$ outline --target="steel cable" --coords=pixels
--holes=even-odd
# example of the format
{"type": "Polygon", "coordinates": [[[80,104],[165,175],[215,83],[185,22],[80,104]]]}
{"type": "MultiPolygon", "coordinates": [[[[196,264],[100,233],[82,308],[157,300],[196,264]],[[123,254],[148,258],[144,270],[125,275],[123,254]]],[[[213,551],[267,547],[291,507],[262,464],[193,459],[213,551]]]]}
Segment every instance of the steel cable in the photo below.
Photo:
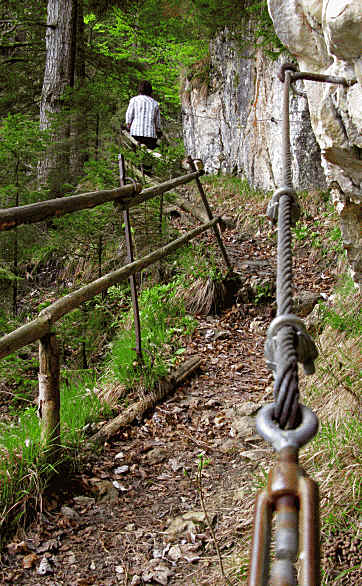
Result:
{"type": "Polygon", "coordinates": [[[302,320],[292,313],[292,276],[291,227],[298,219],[298,206],[292,186],[289,127],[289,90],[291,82],[300,79],[340,84],[346,87],[353,84],[344,78],[336,78],[305,72],[297,72],[295,65],[286,64],[281,68],[280,79],[284,82],[283,105],[283,185],[274,194],[267,211],[269,217],[275,224],[278,220],[277,315],[269,326],[265,347],[265,354],[268,366],[274,371],[274,403],[263,407],[257,414],[256,427],[259,434],[270,443],[279,455],[278,463],[269,474],[267,488],[259,493],[256,501],[253,538],[249,571],[249,586],[265,586],[270,583],[276,586],[295,586],[297,578],[296,559],[299,550],[300,583],[306,586],[320,586],[320,566],[319,497],[317,484],[306,476],[305,472],[298,464],[298,452],[318,431],[318,419],[314,413],[299,402],[298,375],[297,362],[302,362],[306,374],[314,373],[314,361],[318,355],[317,348],[305,329],[302,320]],[[270,568],[270,549],[273,528],[272,523],[274,513],[276,520],[274,535],[274,559],[270,568]]]}
{"type": "MultiPolygon", "coordinates": [[[[283,94],[283,147],[282,157],[284,189],[288,190],[292,193],[281,194],[279,201],[278,214],[277,297],[277,315],[292,314],[292,262],[291,239],[291,218],[293,198],[292,187],[291,154],[290,150],[289,103],[290,71],[285,71],[283,94]]],[[[281,329],[277,336],[277,362],[276,377],[274,385],[274,416],[281,428],[292,429],[296,426],[299,408],[298,369],[295,342],[295,332],[292,327],[286,326],[281,329]]]]}

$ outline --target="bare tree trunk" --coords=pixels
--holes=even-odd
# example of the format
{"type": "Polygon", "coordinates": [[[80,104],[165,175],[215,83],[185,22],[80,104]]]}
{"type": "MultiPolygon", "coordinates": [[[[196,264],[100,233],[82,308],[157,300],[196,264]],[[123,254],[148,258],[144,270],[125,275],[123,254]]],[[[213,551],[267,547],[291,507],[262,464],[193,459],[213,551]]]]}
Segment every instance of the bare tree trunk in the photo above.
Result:
{"type": "Polygon", "coordinates": [[[72,85],[74,78],[74,44],[73,40],[74,34],[73,21],[75,12],[74,7],[75,0],[48,0],[47,16],[47,24],[55,26],[46,28],[46,59],[40,110],[40,129],[52,128],[51,134],[52,142],[43,160],[39,163],[38,176],[40,183],[48,183],[52,192],[52,197],[62,195],[62,185],[68,179],[69,169],[69,154],[68,149],[69,121],[60,118],[60,113],[64,114],[62,101],[65,90],[72,85]]]}
{"type": "Polygon", "coordinates": [[[83,0],[73,0],[74,4],[73,23],[72,50],[72,59],[73,63],[72,67],[73,77],[71,80],[71,86],[75,90],[72,103],[73,112],[71,118],[71,123],[70,136],[71,140],[70,151],[70,174],[72,181],[77,181],[81,175],[84,163],[88,157],[87,149],[88,145],[88,128],[89,110],[87,102],[82,99],[77,97],[78,90],[81,91],[85,81],[85,64],[84,33],[83,0]]]}

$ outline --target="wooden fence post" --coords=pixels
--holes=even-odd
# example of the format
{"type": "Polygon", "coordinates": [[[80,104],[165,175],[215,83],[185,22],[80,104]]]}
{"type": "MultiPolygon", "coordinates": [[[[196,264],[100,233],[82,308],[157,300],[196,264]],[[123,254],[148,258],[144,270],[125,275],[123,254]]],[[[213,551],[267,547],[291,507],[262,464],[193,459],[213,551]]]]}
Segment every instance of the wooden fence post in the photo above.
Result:
{"type": "MultiPolygon", "coordinates": [[[[228,256],[219,230],[219,226],[214,225],[213,230],[221,251],[223,258],[228,270],[232,272],[232,266],[228,256]]],[[[213,220],[213,215],[210,207],[205,193],[201,183],[198,177],[196,177],[195,180],[208,217],[209,221],[213,220]]],[[[188,156],[187,161],[190,167],[193,172],[197,171],[194,161],[191,156],[188,156]]]]}
{"type": "Polygon", "coordinates": [[[44,443],[48,443],[53,445],[52,453],[57,450],[60,442],[60,398],[59,385],[60,371],[58,346],[55,333],[49,333],[39,339],[39,390],[38,413],[41,423],[41,436],[44,443]]]}

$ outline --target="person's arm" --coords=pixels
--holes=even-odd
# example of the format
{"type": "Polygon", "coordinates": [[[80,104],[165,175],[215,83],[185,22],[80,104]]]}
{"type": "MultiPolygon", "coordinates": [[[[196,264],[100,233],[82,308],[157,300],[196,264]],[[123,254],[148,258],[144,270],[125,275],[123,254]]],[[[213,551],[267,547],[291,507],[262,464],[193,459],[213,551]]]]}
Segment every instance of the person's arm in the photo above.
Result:
{"type": "Polygon", "coordinates": [[[126,125],[129,132],[131,125],[134,118],[134,109],[133,100],[131,99],[128,106],[126,113],[126,125]]]}
{"type": "Polygon", "coordinates": [[[155,113],[155,121],[156,133],[158,137],[162,135],[161,127],[160,110],[158,106],[157,107],[155,113]]]}

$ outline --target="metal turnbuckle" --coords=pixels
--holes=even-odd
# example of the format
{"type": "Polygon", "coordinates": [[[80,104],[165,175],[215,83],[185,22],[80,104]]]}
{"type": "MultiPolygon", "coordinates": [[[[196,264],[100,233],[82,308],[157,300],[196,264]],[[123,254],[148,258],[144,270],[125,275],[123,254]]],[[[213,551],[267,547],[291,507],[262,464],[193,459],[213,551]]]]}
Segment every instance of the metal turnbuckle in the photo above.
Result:
{"type": "Polygon", "coordinates": [[[301,211],[299,204],[297,200],[296,193],[292,187],[281,187],[273,194],[272,198],[268,204],[266,213],[267,217],[271,220],[273,224],[277,224],[278,220],[279,206],[279,201],[281,196],[286,195],[291,198],[291,225],[295,226],[296,222],[299,220],[301,211]]]}
{"type": "Polygon", "coordinates": [[[305,471],[298,465],[298,450],[314,436],[318,427],[318,421],[314,413],[304,406],[301,406],[302,422],[296,429],[285,431],[280,429],[272,419],[273,405],[268,405],[259,412],[257,419],[257,430],[266,440],[270,441],[279,455],[279,460],[269,475],[267,488],[261,491],[257,496],[254,520],[254,528],[249,573],[249,586],[293,586],[298,583],[303,586],[318,586],[320,582],[319,570],[320,564],[319,539],[319,503],[318,486],[313,480],[307,477],[305,471]],[[270,549],[272,534],[275,545],[273,562],[270,569],[270,549]],[[297,583],[297,571],[295,567],[299,551],[300,577],[297,583]]]}
{"type": "Polygon", "coordinates": [[[279,461],[269,475],[267,488],[257,495],[254,522],[254,530],[249,571],[249,586],[293,586],[298,583],[303,586],[318,586],[320,582],[319,569],[320,563],[319,540],[319,503],[318,486],[313,480],[307,477],[304,471],[298,464],[297,449],[291,447],[282,449],[279,455],[279,461]],[[270,547],[272,535],[272,527],[273,513],[275,513],[275,529],[274,533],[275,551],[275,557],[270,571],[270,547]],[[301,565],[300,577],[297,583],[297,572],[294,564],[297,560],[298,552],[301,565]]]}

